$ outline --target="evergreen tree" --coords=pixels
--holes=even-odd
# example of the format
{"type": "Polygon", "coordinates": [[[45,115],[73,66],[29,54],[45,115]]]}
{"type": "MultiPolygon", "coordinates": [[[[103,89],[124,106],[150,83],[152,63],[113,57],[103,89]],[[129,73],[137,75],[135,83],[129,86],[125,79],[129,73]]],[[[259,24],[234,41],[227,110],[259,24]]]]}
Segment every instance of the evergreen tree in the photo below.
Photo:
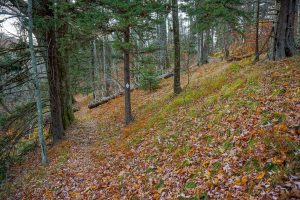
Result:
{"type": "MultiPolygon", "coordinates": [[[[62,138],[64,134],[64,130],[70,125],[74,118],[72,107],[72,100],[68,76],[68,69],[67,65],[68,57],[68,49],[64,46],[62,42],[68,31],[67,16],[65,15],[69,12],[65,11],[68,7],[69,1],[65,0],[60,2],[52,1],[34,1],[33,6],[33,18],[35,23],[33,25],[33,32],[37,39],[39,46],[44,47],[42,55],[47,65],[47,74],[49,86],[51,121],[51,129],[50,131],[53,137],[53,141],[56,141],[62,138]]],[[[9,0],[12,6],[19,10],[23,15],[27,16],[27,12],[26,8],[28,7],[27,2],[20,0],[9,0]]]]}
{"type": "Polygon", "coordinates": [[[132,88],[130,82],[131,77],[130,72],[130,60],[131,50],[133,46],[131,39],[132,32],[133,30],[146,31],[151,30],[156,19],[153,13],[163,12],[163,8],[161,4],[157,2],[149,0],[144,1],[134,0],[125,0],[127,1],[116,0],[112,1],[108,0],[104,0],[99,4],[104,8],[107,18],[114,19],[108,22],[103,30],[109,32],[114,32],[122,35],[122,39],[116,40],[114,46],[121,50],[123,53],[124,86],[125,106],[125,123],[129,124],[133,119],[131,108],[131,97],[130,92],[132,88]]]}

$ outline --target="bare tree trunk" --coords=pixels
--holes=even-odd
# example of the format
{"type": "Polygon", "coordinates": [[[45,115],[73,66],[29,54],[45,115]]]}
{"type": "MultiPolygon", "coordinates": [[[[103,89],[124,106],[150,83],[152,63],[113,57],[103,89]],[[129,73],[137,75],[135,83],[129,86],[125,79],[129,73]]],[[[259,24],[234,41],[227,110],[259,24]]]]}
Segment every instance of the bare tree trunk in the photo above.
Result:
{"type": "Polygon", "coordinates": [[[259,22],[260,6],[260,0],[257,0],[257,6],[256,21],[256,39],[255,54],[255,58],[254,62],[260,61],[259,60],[259,22]]]}
{"type": "Polygon", "coordinates": [[[174,46],[175,52],[174,57],[175,55],[174,72],[174,83],[173,87],[174,91],[174,94],[178,94],[181,92],[180,79],[180,41],[179,28],[178,9],[178,4],[177,0],[172,0],[172,10],[173,24],[173,28],[174,46]]]}
{"type": "Polygon", "coordinates": [[[111,56],[112,58],[111,52],[111,48],[110,43],[108,39],[108,36],[105,36],[103,46],[104,44],[104,51],[105,63],[104,61],[105,67],[105,75],[104,73],[105,79],[105,90],[106,96],[109,96],[110,94],[110,79],[112,78],[112,74],[111,67],[112,69],[111,62],[111,56]]]}
{"type": "Polygon", "coordinates": [[[159,62],[161,73],[162,75],[168,67],[168,59],[167,42],[167,32],[166,19],[166,15],[164,15],[163,17],[162,15],[163,21],[161,24],[158,25],[159,48],[160,46],[159,55],[159,62]]]}
{"type": "Polygon", "coordinates": [[[203,39],[203,32],[199,33],[198,31],[197,36],[197,65],[200,66],[201,64],[202,56],[203,42],[202,43],[203,39]]]}
{"type": "Polygon", "coordinates": [[[96,90],[95,81],[95,72],[94,68],[95,64],[94,65],[95,61],[93,51],[93,42],[95,41],[92,41],[91,44],[91,66],[90,70],[91,74],[91,81],[92,79],[91,85],[93,97],[93,101],[97,100],[96,99],[96,95],[95,90],[96,90]]]}
{"type": "Polygon", "coordinates": [[[209,46],[210,38],[210,30],[206,30],[208,31],[205,31],[205,40],[204,40],[204,36],[202,36],[204,41],[203,43],[202,53],[201,64],[205,64],[208,63],[209,46]]]}
{"type": "MultiPolygon", "coordinates": [[[[130,53],[128,48],[126,48],[123,50],[124,54],[124,86],[125,96],[125,124],[128,124],[133,121],[132,113],[131,112],[131,108],[130,83],[130,53]]],[[[130,27],[127,27],[125,31],[124,32],[124,42],[128,44],[129,44],[130,40],[130,27]]]]}
{"type": "Polygon", "coordinates": [[[228,59],[229,55],[229,51],[228,47],[229,48],[228,46],[229,42],[227,41],[231,38],[227,37],[229,36],[228,31],[228,29],[226,25],[224,25],[223,30],[223,52],[224,56],[223,56],[225,60],[228,59]]]}
{"type": "Polygon", "coordinates": [[[168,16],[167,18],[168,32],[168,38],[167,36],[168,45],[172,45],[174,40],[173,37],[172,31],[173,29],[172,25],[172,21],[168,16]]]}
{"type": "Polygon", "coordinates": [[[34,70],[33,73],[34,77],[35,93],[35,98],[38,116],[38,131],[39,141],[41,148],[41,150],[42,164],[46,165],[48,162],[47,155],[46,144],[43,131],[43,119],[42,104],[40,92],[40,83],[38,77],[38,71],[37,67],[36,60],[33,43],[33,35],[32,31],[33,27],[32,10],[32,0],[28,0],[28,5],[29,25],[29,35],[28,33],[29,39],[29,47],[31,56],[31,60],[32,66],[34,70]]]}
{"type": "Polygon", "coordinates": [[[106,45],[105,36],[102,41],[102,54],[103,72],[104,88],[104,96],[108,96],[108,88],[107,81],[108,83],[107,74],[107,69],[106,54],[106,45]]]}
{"type": "Polygon", "coordinates": [[[99,63],[97,63],[97,49],[96,42],[94,39],[91,44],[91,56],[92,74],[92,81],[93,93],[93,97],[94,101],[97,101],[100,96],[99,94],[100,90],[99,81],[100,83],[100,76],[99,63]]]}
{"type": "Polygon", "coordinates": [[[209,45],[209,51],[208,52],[210,53],[214,51],[214,43],[215,31],[213,26],[210,30],[210,34],[209,45]]]}

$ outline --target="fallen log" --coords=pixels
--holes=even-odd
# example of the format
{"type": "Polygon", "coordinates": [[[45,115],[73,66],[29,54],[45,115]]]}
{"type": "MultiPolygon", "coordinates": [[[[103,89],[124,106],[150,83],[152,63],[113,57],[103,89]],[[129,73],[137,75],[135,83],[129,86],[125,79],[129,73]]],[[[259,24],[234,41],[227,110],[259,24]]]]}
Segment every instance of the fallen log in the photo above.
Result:
{"type": "Polygon", "coordinates": [[[168,72],[168,73],[158,76],[158,79],[166,79],[171,77],[175,75],[174,74],[173,72],[168,72]]]}
{"type": "Polygon", "coordinates": [[[124,94],[124,91],[122,91],[118,93],[113,95],[101,98],[99,101],[92,101],[88,104],[88,108],[91,109],[95,108],[109,101],[110,100],[114,99],[124,94]]]}
{"type": "MultiPolygon", "coordinates": [[[[88,108],[91,109],[95,108],[101,105],[106,103],[111,100],[123,95],[124,93],[124,91],[121,91],[117,93],[106,97],[103,97],[99,100],[93,101],[95,100],[91,101],[88,105],[88,108]]],[[[171,77],[174,76],[173,72],[169,72],[165,74],[159,76],[158,79],[166,79],[171,77]]],[[[131,91],[138,88],[139,87],[135,86],[131,88],[131,91]]]]}

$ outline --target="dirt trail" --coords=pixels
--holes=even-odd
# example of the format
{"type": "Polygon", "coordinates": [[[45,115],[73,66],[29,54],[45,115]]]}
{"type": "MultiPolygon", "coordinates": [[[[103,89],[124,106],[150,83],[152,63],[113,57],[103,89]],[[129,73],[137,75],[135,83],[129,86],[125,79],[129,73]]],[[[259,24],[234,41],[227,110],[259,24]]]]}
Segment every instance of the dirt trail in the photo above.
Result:
{"type": "MultiPolygon", "coordinates": [[[[67,130],[65,140],[51,149],[49,155],[51,163],[47,168],[38,167],[28,170],[27,174],[38,174],[42,171],[41,175],[26,178],[20,177],[14,181],[14,187],[18,190],[10,199],[20,198],[41,199],[39,198],[55,199],[59,198],[64,199],[71,199],[78,198],[82,199],[91,198],[107,197],[107,193],[111,187],[117,187],[118,182],[112,182],[108,181],[110,176],[117,176],[117,174],[105,174],[111,166],[110,162],[114,165],[124,165],[123,151],[118,155],[110,153],[109,146],[109,141],[118,140],[123,130],[123,96],[109,102],[90,111],[86,105],[88,101],[87,97],[77,95],[76,100],[81,110],[75,113],[76,119],[73,125],[67,130]]],[[[147,93],[137,90],[132,93],[133,98],[133,108],[146,105],[150,102],[161,98],[161,95],[171,92],[172,82],[168,80],[163,80],[161,89],[153,93],[147,93]]],[[[220,63],[215,65],[215,70],[209,64],[199,68],[194,68],[191,74],[191,81],[201,78],[205,78],[219,73],[225,69],[229,64],[220,63]]],[[[137,120],[142,118],[143,113],[136,113],[137,120]]],[[[183,86],[187,81],[186,74],[183,74],[183,86]]],[[[36,158],[35,163],[40,163],[36,158]]]]}

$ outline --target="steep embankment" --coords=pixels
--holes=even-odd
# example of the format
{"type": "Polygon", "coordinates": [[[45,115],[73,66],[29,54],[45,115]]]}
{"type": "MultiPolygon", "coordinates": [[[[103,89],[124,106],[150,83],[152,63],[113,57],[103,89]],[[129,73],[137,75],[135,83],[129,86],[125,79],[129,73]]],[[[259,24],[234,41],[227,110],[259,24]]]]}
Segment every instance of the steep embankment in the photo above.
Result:
{"type": "Polygon", "coordinates": [[[127,127],[123,127],[123,98],[118,98],[93,110],[86,109],[87,97],[77,97],[82,109],[76,113],[76,122],[68,131],[66,139],[56,146],[52,147],[49,153],[51,164],[45,168],[38,166],[39,160],[31,155],[10,173],[14,176],[3,187],[2,195],[8,195],[12,198],[25,197],[29,199],[51,198],[106,199],[136,199],[213,198],[254,199],[279,198],[299,198],[299,167],[300,77],[300,57],[276,62],[265,62],[255,65],[246,60],[239,63],[217,63],[194,69],[191,73],[190,81],[187,85],[187,73],[183,78],[185,87],[181,95],[172,97],[172,79],[161,82],[161,88],[152,93],[135,90],[132,97],[135,117],[136,121],[127,127]]]}

